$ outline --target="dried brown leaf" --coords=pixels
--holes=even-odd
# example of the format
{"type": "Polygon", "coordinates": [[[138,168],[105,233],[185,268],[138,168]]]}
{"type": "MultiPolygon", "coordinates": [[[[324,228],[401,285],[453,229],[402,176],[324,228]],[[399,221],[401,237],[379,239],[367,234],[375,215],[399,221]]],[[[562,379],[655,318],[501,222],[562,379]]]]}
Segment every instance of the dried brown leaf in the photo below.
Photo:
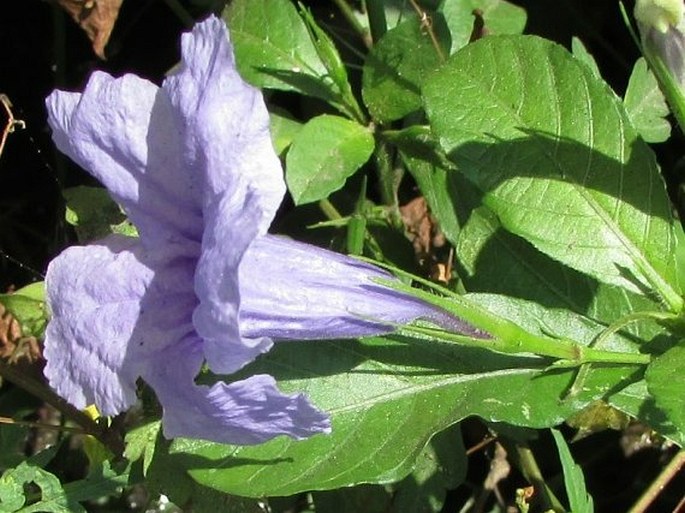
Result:
{"type": "Polygon", "coordinates": [[[119,12],[123,0],[55,0],[59,5],[66,10],[75,22],[84,30],[91,41],[95,54],[102,59],[105,59],[105,48],[108,42],[119,12]]]}
{"type": "Polygon", "coordinates": [[[29,337],[23,336],[22,330],[19,321],[0,303],[0,358],[6,359],[11,363],[16,363],[20,360],[25,360],[31,363],[41,358],[41,350],[38,341],[35,337],[29,337]]]}

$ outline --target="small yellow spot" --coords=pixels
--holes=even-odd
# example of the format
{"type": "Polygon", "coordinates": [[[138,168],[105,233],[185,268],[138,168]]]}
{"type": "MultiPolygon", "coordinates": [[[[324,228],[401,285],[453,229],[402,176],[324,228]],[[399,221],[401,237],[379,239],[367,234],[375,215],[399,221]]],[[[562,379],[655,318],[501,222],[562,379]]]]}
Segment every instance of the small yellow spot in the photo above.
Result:
{"type": "Polygon", "coordinates": [[[95,405],[88,405],[83,411],[85,414],[89,416],[92,420],[96,420],[100,417],[100,413],[95,405]]]}

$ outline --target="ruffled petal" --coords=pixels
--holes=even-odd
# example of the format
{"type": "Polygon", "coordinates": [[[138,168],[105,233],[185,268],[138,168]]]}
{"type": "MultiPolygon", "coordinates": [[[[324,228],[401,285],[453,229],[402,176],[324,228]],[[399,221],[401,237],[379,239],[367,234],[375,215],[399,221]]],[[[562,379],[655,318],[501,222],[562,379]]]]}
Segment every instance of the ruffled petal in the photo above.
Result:
{"type": "Polygon", "coordinates": [[[167,345],[186,336],[192,329],[190,314],[196,303],[192,290],[192,266],[179,257],[170,262],[149,257],[136,239],[118,236],[113,236],[87,247],[70,247],[50,263],[46,277],[47,299],[52,318],[46,330],[45,355],[47,362],[44,372],[52,388],[79,409],[94,403],[104,415],[112,415],[128,409],[136,400],[136,381],[150,361],[149,356],[155,354],[167,345]]]}
{"type": "Polygon", "coordinates": [[[350,338],[390,332],[399,324],[404,324],[419,318],[429,319],[463,333],[476,334],[476,330],[466,323],[423,301],[374,282],[375,278],[392,279],[391,275],[376,267],[343,255],[281,237],[267,235],[256,240],[247,251],[240,267],[241,300],[240,315],[241,334],[245,337],[271,337],[275,339],[307,339],[350,338]]]}
{"type": "Polygon", "coordinates": [[[194,340],[188,340],[167,349],[158,356],[157,364],[142,377],[155,391],[163,409],[163,427],[165,436],[170,438],[177,437],[199,438],[216,442],[245,445],[261,443],[279,435],[287,435],[296,439],[306,438],[316,433],[330,433],[330,423],[327,416],[312,406],[303,395],[285,395],[278,391],[274,379],[267,375],[256,375],[244,380],[228,384],[220,382],[210,387],[195,385],[194,379],[202,364],[202,354],[194,340]]]}
{"type": "Polygon", "coordinates": [[[183,239],[199,241],[201,236],[201,187],[196,179],[201,170],[191,168],[183,154],[182,135],[183,118],[171,107],[168,98],[153,84],[130,74],[116,79],[105,73],[94,72],[82,95],[55,91],[46,100],[50,125],[53,131],[53,139],[59,148],[104,185],[116,201],[122,205],[139,231],[145,243],[150,245],[169,240],[173,242],[183,239]]]}
{"type": "MultiPolygon", "coordinates": [[[[205,189],[203,207],[211,209],[218,194],[246,194],[250,188],[254,195],[252,199],[260,207],[261,215],[257,221],[257,233],[266,232],[285,194],[285,186],[281,165],[273,148],[269,128],[269,116],[260,91],[244,82],[237,71],[227,28],[222,20],[213,16],[196,25],[192,32],[182,35],[182,63],[179,71],[165,80],[163,86],[175,108],[184,114],[184,127],[186,131],[185,150],[193,165],[198,164],[203,171],[205,189]]],[[[209,218],[209,213],[205,211],[205,218],[209,218]]]]}
{"type": "MultiPolygon", "coordinates": [[[[242,293],[238,273],[239,265],[245,251],[256,235],[258,221],[261,211],[251,192],[244,196],[227,191],[213,204],[209,205],[207,219],[202,243],[202,255],[197,265],[195,277],[195,290],[199,303],[193,315],[193,321],[196,331],[203,338],[204,354],[210,369],[217,374],[229,374],[239,369],[272,346],[271,340],[264,338],[242,339],[238,322],[238,311],[242,293]]],[[[255,275],[245,279],[254,280],[255,275]]]]}

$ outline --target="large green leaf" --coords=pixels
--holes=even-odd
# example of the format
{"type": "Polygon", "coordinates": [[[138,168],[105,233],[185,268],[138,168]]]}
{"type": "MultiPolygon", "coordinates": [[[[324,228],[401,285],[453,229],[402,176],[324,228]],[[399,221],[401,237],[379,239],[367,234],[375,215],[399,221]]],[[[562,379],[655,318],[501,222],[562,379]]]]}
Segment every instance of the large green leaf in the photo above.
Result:
{"type": "MultiPolygon", "coordinates": [[[[199,483],[230,493],[247,496],[288,495],[304,490],[332,489],[366,482],[383,483],[397,481],[411,471],[418,456],[432,435],[469,415],[478,415],[488,420],[534,427],[553,426],[613,388],[620,388],[633,374],[635,367],[592,367],[581,391],[566,402],[559,400],[573,380],[571,371],[543,372],[550,360],[527,356],[507,356],[479,349],[393,337],[367,339],[362,341],[282,343],[273,351],[246,369],[246,373],[270,373],[278,379],[281,388],[286,392],[305,391],[316,405],[331,414],[333,431],[330,436],[318,435],[299,443],[282,437],[256,447],[232,447],[195,440],[175,440],[171,450],[174,465],[183,465],[199,483]]],[[[477,296],[472,299],[539,334],[543,330],[588,343],[601,328],[585,318],[500,296],[477,296]]],[[[614,335],[605,348],[613,350],[635,351],[634,344],[614,335]]]]}
{"type": "Polygon", "coordinates": [[[309,120],[294,137],[286,158],[286,182],[296,204],[302,204],[323,199],[343,186],[347,178],[360,168],[369,158],[374,148],[374,139],[372,133],[365,127],[357,123],[338,116],[322,115],[309,120]]]}
{"type": "Polygon", "coordinates": [[[677,287],[674,257],[675,239],[670,204],[652,152],[632,127],[619,99],[606,86],[562,47],[536,37],[524,36],[488,37],[462,49],[424,83],[424,97],[431,124],[450,159],[484,192],[484,203],[495,212],[506,229],[521,236],[549,256],[600,281],[639,293],[656,293],[671,309],[679,311],[683,303],[677,287]]]}
{"type": "Polygon", "coordinates": [[[455,52],[467,44],[472,36],[476,19],[473,11],[478,11],[483,20],[486,33],[491,35],[512,34],[519,34],[523,32],[527,19],[526,11],[520,7],[504,0],[444,0],[440,9],[446,20],[450,30],[452,42],[451,53],[455,52]]]}
{"type": "MultiPolygon", "coordinates": [[[[634,312],[659,309],[659,305],[650,299],[623,289],[601,283],[552,259],[539,251],[525,240],[503,229],[496,215],[484,205],[473,211],[464,226],[455,247],[456,258],[463,272],[461,276],[467,289],[473,292],[492,292],[534,301],[547,307],[564,308],[590,317],[599,322],[610,324],[634,312]]],[[[649,340],[661,331],[655,323],[631,323],[624,330],[644,340],[649,340]]]]}
{"type": "Polygon", "coordinates": [[[229,26],[238,68],[243,78],[254,85],[261,87],[296,91],[330,101],[334,94],[332,82],[326,80],[327,70],[315,47],[305,24],[291,0],[234,0],[224,12],[223,17],[229,26]]]}
{"type": "MultiPolygon", "coordinates": [[[[395,120],[421,108],[420,84],[429,72],[437,68],[442,61],[431,39],[419,20],[413,18],[388,31],[374,46],[367,56],[363,69],[362,92],[365,103],[376,120],[383,122],[395,120]]],[[[446,53],[449,49],[449,38],[442,16],[435,16],[433,30],[441,36],[442,51],[446,53]]]]}

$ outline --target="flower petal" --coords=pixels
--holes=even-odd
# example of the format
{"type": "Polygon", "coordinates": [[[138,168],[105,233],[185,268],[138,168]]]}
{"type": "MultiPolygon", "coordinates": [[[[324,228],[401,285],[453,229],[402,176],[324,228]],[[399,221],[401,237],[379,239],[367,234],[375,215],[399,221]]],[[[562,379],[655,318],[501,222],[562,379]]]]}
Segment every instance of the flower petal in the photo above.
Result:
{"type": "Polygon", "coordinates": [[[116,201],[123,206],[147,245],[183,239],[199,242],[201,235],[201,186],[197,183],[202,169],[193,168],[184,154],[180,127],[184,126],[184,118],[173,109],[168,99],[154,84],[132,75],[126,75],[118,79],[97,71],[91,77],[82,95],[55,91],[46,100],[50,125],[53,131],[53,138],[57,146],[104,185],[116,201]]]}
{"type": "Polygon", "coordinates": [[[169,344],[186,336],[193,329],[189,316],[196,303],[191,286],[192,270],[182,258],[164,262],[149,257],[136,239],[118,236],[113,236],[87,247],[70,247],[50,263],[46,277],[47,299],[52,318],[46,331],[45,348],[46,366],[44,372],[52,387],[72,404],[80,408],[94,403],[104,415],[113,415],[130,407],[136,400],[136,381],[150,361],[150,357],[169,344]]]}
{"type": "Polygon", "coordinates": [[[307,339],[350,338],[390,332],[399,324],[404,324],[419,318],[432,319],[464,333],[474,334],[473,328],[443,311],[418,299],[374,282],[374,279],[392,279],[391,275],[376,267],[343,255],[281,237],[267,235],[256,240],[246,253],[240,267],[241,302],[240,317],[241,334],[245,337],[271,337],[275,339],[307,339]]]}
{"type": "MultiPolygon", "coordinates": [[[[203,207],[207,207],[215,202],[215,197],[226,192],[246,194],[248,188],[252,189],[255,201],[261,210],[261,217],[257,220],[258,232],[265,234],[286,192],[282,169],[272,144],[269,128],[269,116],[260,91],[244,82],[237,71],[227,28],[221,19],[212,16],[205,21],[196,25],[192,32],[182,35],[182,62],[180,71],[166,79],[163,86],[175,108],[184,114],[184,125],[188,135],[185,140],[187,153],[191,162],[200,164],[204,174],[205,186],[203,207]]],[[[205,211],[205,219],[210,217],[205,211]]]]}
{"type": "Polygon", "coordinates": [[[220,382],[210,387],[195,385],[194,379],[202,364],[202,352],[192,339],[166,349],[159,357],[157,363],[143,377],[154,389],[163,408],[163,425],[165,437],[180,437],[199,438],[217,442],[246,445],[260,443],[279,435],[286,435],[300,439],[322,432],[330,432],[330,423],[327,416],[315,408],[300,394],[288,396],[279,393],[273,378],[267,375],[255,375],[245,380],[227,384],[220,382]]]}
{"type": "MultiPolygon", "coordinates": [[[[238,270],[244,253],[255,237],[261,210],[251,191],[245,196],[238,194],[231,195],[228,191],[217,198],[217,203],[208,206],[205,229],[202,244],[202,255],[197,265],[195,276],[195,290],[199,303],[193,315],[193,321],[196,331],[203,338],[204,354],[210,369],[217,374],[229,374],[239,369],[272,346],[271,340],[264,338],[242,339],[238,322],[238,312],[242,293],[238,270]]],[[[255,277],[247,277],[248,281],[255,277]]]]}

